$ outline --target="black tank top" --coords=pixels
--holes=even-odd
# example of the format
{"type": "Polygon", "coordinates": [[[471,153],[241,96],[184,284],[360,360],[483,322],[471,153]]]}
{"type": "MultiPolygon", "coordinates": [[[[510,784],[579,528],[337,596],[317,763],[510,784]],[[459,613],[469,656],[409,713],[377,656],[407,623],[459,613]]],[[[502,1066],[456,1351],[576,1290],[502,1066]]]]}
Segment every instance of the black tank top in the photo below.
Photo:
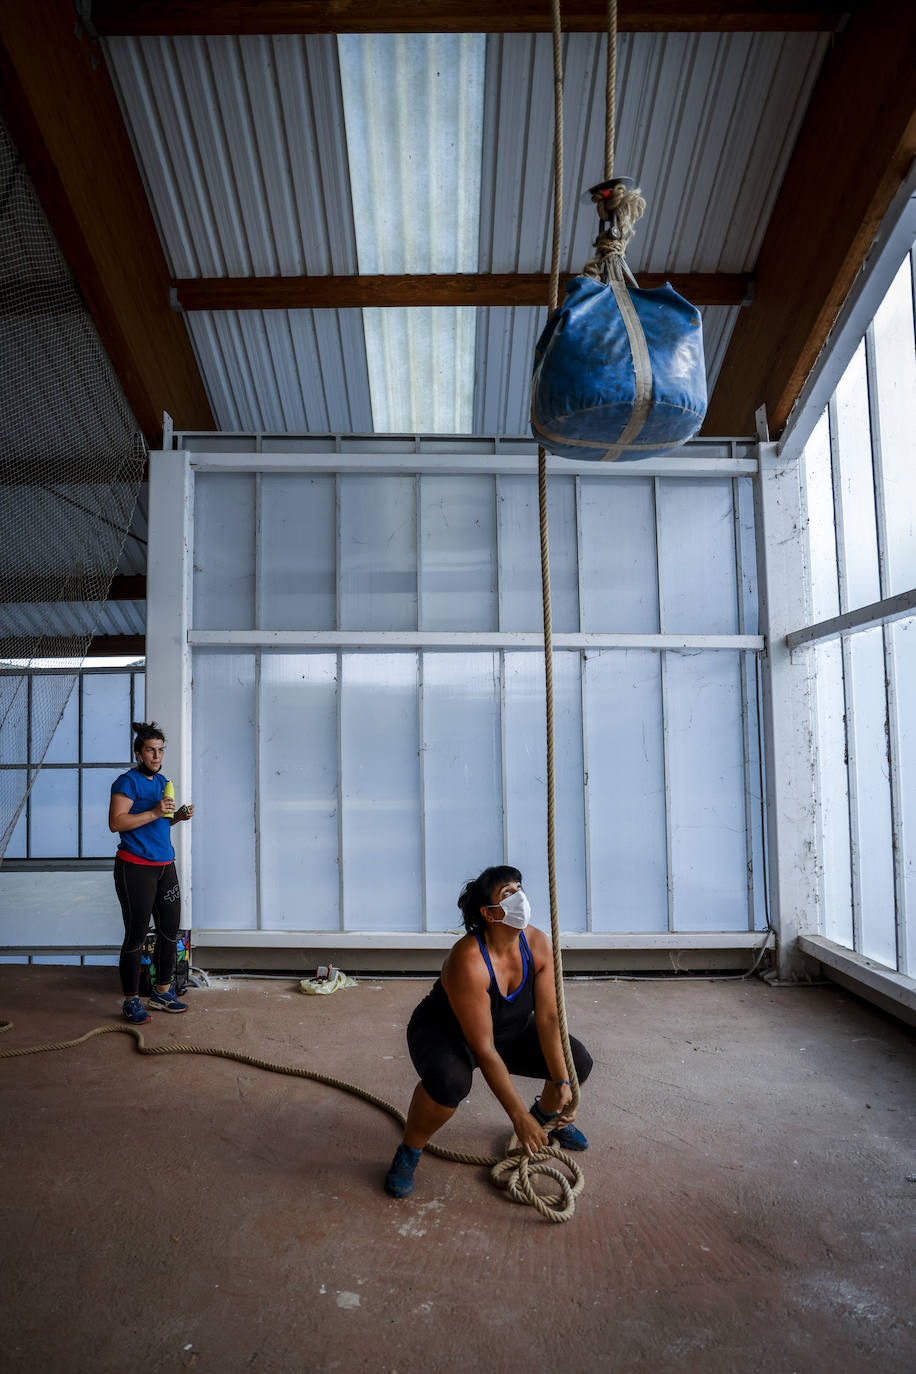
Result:
{"type": "MultiPolygon", "coordinates": [[[[528,943],[522,931],[520,935],[523,969],[522,981],[517,989],[506,998],[500,992],[485,943],[475,931],[476,938],[490,975],[489,992],[495,1046],[511,1043],[522,1032],[534,1010],[534,982],[533,961],[528,943]]],[[[431,1010],[463,1038],[460,1023],[452,1008],[440,977],[425,1001],[431,1010]]]]}

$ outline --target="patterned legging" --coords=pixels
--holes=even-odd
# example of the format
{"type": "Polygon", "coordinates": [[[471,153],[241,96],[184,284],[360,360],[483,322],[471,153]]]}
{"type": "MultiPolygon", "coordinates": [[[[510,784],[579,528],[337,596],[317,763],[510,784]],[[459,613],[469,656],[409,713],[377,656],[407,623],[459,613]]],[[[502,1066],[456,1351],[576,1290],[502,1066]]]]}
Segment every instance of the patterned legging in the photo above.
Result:
{"type": "Polygon", "coordinates": [[[115,889],[121,905],[125,931],[119,962],[120,979],[125,998],[138,994],[142,948],[152,916],[157,936],[155,959],[157,982],[161,985],[171,981],[174,972],[181,913],[180,890],[175,862],[160,865],[141,865],[116,857],[114,871],[115,889]]]}

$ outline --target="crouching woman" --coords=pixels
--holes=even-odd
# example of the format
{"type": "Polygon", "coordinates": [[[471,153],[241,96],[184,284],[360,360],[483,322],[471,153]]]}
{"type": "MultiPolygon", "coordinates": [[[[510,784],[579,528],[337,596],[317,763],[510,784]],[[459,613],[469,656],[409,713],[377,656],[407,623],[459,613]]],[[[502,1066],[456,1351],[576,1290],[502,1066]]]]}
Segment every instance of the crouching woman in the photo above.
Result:
{"type": "MultiPolygon", "coordinates": [[[[568,1150],[585,1150],[589,1144],[567,1110],[572,1098],[560,1035],[551,942],[543,932],[529,925],[530,909],[518,868],[495,865],[465,886],[458,900],[467,933],[449,951],[433,989],[414,1011],[407,1029],[408,1050],[420,1078],[412,1098],[404,1134],[386,1178],[385,1187],[390,1196],[404,1198],[414,1191],[414,1172],[423,1149],[469,1093],[476,1067],[505,1111],[522,1147],[532,1156],[549,1142],[568,1150]],[[512,1074],[544,1080],[542,1091],[528,1109],[512,1083],[512,1074]]],[[[579,1083],[588,1079],[593,1059],[579,1040],[569,1039],[579,1083]]]]}

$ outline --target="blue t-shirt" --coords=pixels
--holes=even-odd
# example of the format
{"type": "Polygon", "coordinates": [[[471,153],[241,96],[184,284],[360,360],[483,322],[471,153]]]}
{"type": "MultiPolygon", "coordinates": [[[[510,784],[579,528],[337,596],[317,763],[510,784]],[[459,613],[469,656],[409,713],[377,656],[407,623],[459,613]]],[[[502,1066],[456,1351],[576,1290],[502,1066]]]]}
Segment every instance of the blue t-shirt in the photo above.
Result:
{"type": "MultiPolygon", "coordinates": [[[[175,858],[175,852],[170,838],[171,824],[168,818],[160,817],[134,830],[121,832],[119,836],[119,848],[128,852],[149,863],[169,863],[175,858]]],[[[119,793],[133,799],[129,814],[138,814],[153,809],[161,800],[167,780],[160,772],[150,778],[135,767],[117,778],[111,788],[112,795],[119,793]]]]}

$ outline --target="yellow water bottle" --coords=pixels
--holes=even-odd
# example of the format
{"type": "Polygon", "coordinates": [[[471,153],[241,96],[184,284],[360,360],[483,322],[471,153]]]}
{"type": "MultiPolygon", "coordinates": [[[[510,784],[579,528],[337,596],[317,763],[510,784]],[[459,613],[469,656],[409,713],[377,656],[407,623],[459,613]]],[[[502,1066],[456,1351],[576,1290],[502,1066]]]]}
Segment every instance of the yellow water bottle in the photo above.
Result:
{"type": "MultiPolygon", "coordinates": [[[[168,799],[172,800],[174,803],[175,793],[173,783],[169,779],[165,785],[163,793],[163,800],[168,799]]],[[[174,813],[174,807],[173,809],[173,815],[174,813]]]]}

